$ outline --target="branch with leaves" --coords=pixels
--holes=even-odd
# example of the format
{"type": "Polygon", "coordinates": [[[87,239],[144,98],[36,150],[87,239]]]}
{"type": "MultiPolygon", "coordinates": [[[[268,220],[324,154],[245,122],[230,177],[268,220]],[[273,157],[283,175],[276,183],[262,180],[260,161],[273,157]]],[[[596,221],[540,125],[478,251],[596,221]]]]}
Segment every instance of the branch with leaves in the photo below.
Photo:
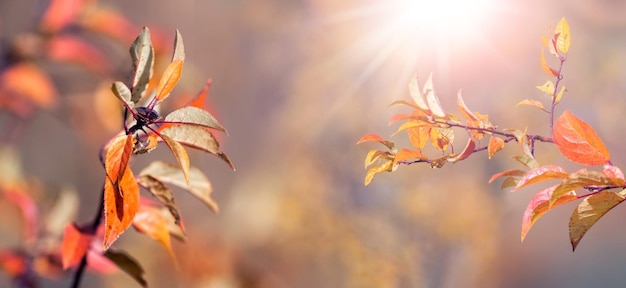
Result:
{"type": "Polygon", "coordinates": [[[530,201],[523,216],[521,238],[522,242],[536,220],[550,210],[565,203],[582,199],[570,217],[569,232],[572,246],[574,250],[586,232],[611,209],[626,200],[626,185],[623,172],[611,163],[608,150],[592,127],[567,109],[556,119],[555,110],[567,90],[561,82],[564,78],[562,73],[571,41],[570,29],[566,20],[562,17],[552,34],[542,38],[543,47],[558,61],[558,69],[550,66],[542,48],[540,59],[542,70],[552,79],[537,87],[542,92],[550,96],[550,103],[547,109],[540,100],[526,99],[516,104],[532,106],[547,113],[551,136],[531,134],[525,129],[500,129],[491,123],[488,116],[471,110],[466,105],[459,90],[457,104],[461,117],[444,111],[435,92],[431,73],[421,90],[417,78],[413,76],[408,88],[411,99],[395,101],[391,104],[407,106],[412,109],[410,114],[393,115],[389,125],[404,121],[391,136],[406,131],[413,148],[396,148],[396,144],[375,134],[364,135],[357,143],[377,142],[386,146],[385,150],[371,149],[365,158],[365,165],[368,169],[365,178],[365,185],[370,184],[375,175],[384,172],[393,172],[403,165],[427,162],[433,168],[442,168],[447,162],[454,163],[465,160],[476,152],[487,151],[489,160],[508,143],[515,141],[521,145],[522,153],[513,158],[525,166],[528,170],[512,169],[492,175],[489,184],[499,178],[504,178],[501,188],[511,188],[516,191],[527,186],[548,180],[558,179],[560,183],[539,191],[530,201]],[[536,141],[554,144],[565,158],[586,166],[602,166],[601,170],[597,171],[584,168],[572,173],[557,165],[541,165],[535,158],[535,145],[536,141]],[[461,152],[455,152],[453,144],[456,129],[467,133],[468,141],[461,152]],[[436,149],[442,152],[441,156],[431,158],[421,153],[428,142],[436,149]],[[481,146],[479,142],[488,137],[487,144],[481,146]]]}
{"type": "Polygon", "coordinates": [[[226,132],[225,128],[208,112],[202,108],[210,82],[190,105],[171,112],[164,117],[160,116],[155,108],[168,97],[180,78],[185,58],[183,39],[177,30],[172,59],[158,81],[153,77],[154,51],[148,28],[143,29],[130,48],[133,70],[132,79],[128,85],[120,81],[114,82],[110,90],[122,102],[127,119],[124,123],[124,130],[112,139],[102,148],[100,158],[105,170],[105,178],[100,206],[102,210],[98,212],[92,222],[85,225],[71,224],[66,228],[63,246],[63,264],[65,268],[79,265],[74,282],[77,288],[88,259],[89,252],[100,253],[128,273],[143,286],[147,286],[141,266],[125,252],[110,249],[113,244],[130,226],[160,242],[176,264],[176,258],[171,246],[171,237],[184,241],[185,235],[181,214],[175,203],[172,191],[166,184],[177,186],[191,193],[214,211],[218,212],[218,206],[210,197],[211,185],[202,171],[191,166],[185,146],[197,149],[217,156],[234,169],[233,165],[227,156],[219,150],[219,143],[211,131],[226,132]],[[159,161],[152,162],[136,176],[130,166],[134,156],[154,150],[162,141],[171,150],[179,165],[173,165],[159,161]],[[153,195],[156,201],[140,197],[140,187],[144,188],[153,195]],[[91,244],[102,236],[101,250],[91,244]],[[150,98],[143,105],[142,99],[150,98]]]}

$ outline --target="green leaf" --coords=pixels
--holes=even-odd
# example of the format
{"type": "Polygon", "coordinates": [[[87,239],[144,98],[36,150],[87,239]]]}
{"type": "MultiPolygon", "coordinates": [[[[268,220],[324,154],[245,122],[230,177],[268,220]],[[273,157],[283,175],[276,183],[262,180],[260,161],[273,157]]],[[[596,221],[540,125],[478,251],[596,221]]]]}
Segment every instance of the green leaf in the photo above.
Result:
{"type": "Polygon", "coordinates": [[[591,227],[602,217],[609,211],[616,206],[621,203],[626,199],[626,190],[623,190],[618,193],[604,191],[591,195],[583,200],[574,211],[570,219],[569,228],[570,239],[573,250],[575,250],[582,238],[591,227]]]}

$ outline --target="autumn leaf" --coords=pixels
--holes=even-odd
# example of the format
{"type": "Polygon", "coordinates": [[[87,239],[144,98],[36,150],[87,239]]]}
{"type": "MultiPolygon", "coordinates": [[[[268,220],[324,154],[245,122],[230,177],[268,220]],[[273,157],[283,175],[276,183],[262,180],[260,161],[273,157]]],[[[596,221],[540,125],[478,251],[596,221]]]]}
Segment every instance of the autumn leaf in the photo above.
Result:
{"type": "Polygon", "coordinates": [[[174,50],[172,58],[172,62],[179,61],[184,61],[185,59],[185,55],[183,39],[181,34],[179,30],[177,28],[174,43],[174,50]]]}
{"type": "Polygon", "coordinates": [[[143,287],[148,287],[147,281],[145,278],[145,271],[137,261],[132,257],[126,253],[122,251],[118,251],[113,249],[110,249],[104,253],[104,256],[115,264],[119,268],[130,276],[143,287]]]}
{"type": "Polygon", "coordinates": [[[225,129],[210,113],[203,109],[191,106],[187,106],[176,110],[170,113],[166,116],[164,120],[166,123],[177,124],[186,124],[202,126],[208,128],[213,129],[224,132],[228,132],[225,129]]]}
{"type": "Polygon", "coordinates": [[[191,106],[202,109],[205,109],[205,104],[207,96],[209,90],[212,85],[212,79],[208,79],[204,87],[190,103],[189,106],[191,106]]]}
{"type": "Polygon", "coordinates": [[[47,2],[49,4],[41,20],[41,28],[48,32],[57,32],[75,21],[81,10],[88,1],[82,0],[54,0],[47,2]]]}
{"type": "Polygon", "coordinates": [[[555,120],[552,135],[554,142],[564,156],[571,161],[590,166],[605,164],[609,161],[610,155],[604,144],[592,127],[587,123],[577,117],[567,109],[559,118],[555,120]]]}
{"type": "Polygon", "coordinates": [[[565,86],[562,86],[560,90],[557,94],[555,100],[555,104],[560,102],[562,98],[562,97],[567,90],[565,86]]]}
{"type": "Polygon", "coordinates": [[[102,75],[110,72],[110,62],[106,59],[104,54],[93,45],[81,38],[71,35],[60,35],[52,38],[47,42],[46,49],[47,56],[52,60],[62,62],[67,62],[77,64],[94,72],[102,75]]]}
{"type": "Polygon", "coordinates": [[[131,90],[122,82],[120,81],[116,81],[111,85],[111,90],[116,97],[121,101],[128,110],[132,110],[132,108],[134,104],[131,100],[132,96],[131,90]]]}
{"type": "Polygon", "coordinates": [[[525,155],[519,155],[513,156],[513,159],[517,160],[518,162],[527,167],[532,169],[540,166],[539,162],[535,159],[531,156],[533,155],[523,154],[525,155]]]}
{"type": "Polygon", "coordinates": [[[154,161],[139,173],[140,177],[148,175],[160,181],[160,182],[172,184],[184,189],[189,192],[209,207],[212,211],[216,213],[219,211],[217,203],[211,198],[212,188],[211,184],[205,175],[198,168],[191,167],[189,171],[189,176],[190,180],[187,184],[182,171],[178,167],[159,161],[154,161]]]}
{"type": "Polygon", "coordinates": [[[161,101],[168,97],[170,93],[173,89],[177,83],[182,73],[183,64],[183,60],[175,60],[167,66],[166,70],[163,73],[157,85],[155,98],[157,101],[161,101]]]}
{"type": "Polygon", "coordinates": [[[589,171],[585,169],[582,169],[578,171],[571,174],[560,184],[556,187],[554,191],[551,199],[551,203],[554,203],[560,196],[573,190],[583,188],[589,186],[597,186],[614,187],[619,186],[616,184],[623,184],[625,180],[617,178],[610,178],[604,175],[603,173],[595,171],[589,171]]]}
{"type": "Polygon", "coordinates": [[[219,144],[218,142],[211,132],[207,131],[204,127],[188,125],[172,125],[170,126],[163,126],[165,129],[159,129],[160,134],[168,136],[173,140],[183,145],[194,148],[216,155],[219,153],[219,144]]]}
{"type": "Polygon", "coordinates": [[[379,136],[375,134],[367,134],[359,139],[356,144],[360,144],[366,142],[377,142],[382,144],[388,148],[390,149],[394,149],[395,145],[394,143],[390,141],[384,140],[379,136]]]}
{"type": "Polygon", "coordinates": [[[466,105],[462,97],[461,91],[459,90],[457,97],[457,104],[461,113],[461,115],[469,121],[477,121],[482,120],[472,112],[466,105]]]}
{"type": "Polygon", "coordinates": [[[419,84],[417,79],[417,75],[413,75],[409,83],[409,92],[415,104],[409,105],[424,111],[429,111],[429,107],[426,103],[421,91],[420,90],[419,84]]]}
{"type": "Polygon", "coordinates": [[[430,129],[429,135],[431,144],[437,149],[441,151],[445,151],[448,147],[450,143],[454,142],[454,134],[452,128],[437,128],[435,127],[430,129]]]}
{"type": "Polygon", "coordinates": [[[48,109],[56,106],[57,98],[57,92],[50,77],[38,67],[32,64],[26,63],[23,63],[10,66],[4,70],[0,76],[0,103],[15,101],[15,98],[25,99],[39,107],[48,109]]]}
{"type": "Polygon", "coordinates": [[[521,241],[523,242],[527,234],[538,219],[551,209],[563,204],[573,201],[578,199],[574,191],[569,192],[560,196],[555,203],[551,207],[549,204],[553,192],[557,185],[545,189],[535,194],[529,203],[524,213],[522,223],[521,241]]]}
{"type": "Polygon", "coordinates": [[[393,158],[393,163],[395,166],[398,162],[413,159],[415,159],[424,160],[429,159],[419,151],[404,148],[399,150],[393,158]]]}
{"type": "Polygon", "coordinates": [[[444,118],[446,115],[442,108],[438,98],[435,93],[433,85],[432,76],[432,72],[424,86],[423,90],[423,94],[426,101],[427,106],[434,116],[441,117],[439,118],[444,118]]]}
{"type": "Polygon", "coordinates": [[[468,141],[463,151],[458,155],[454,157],[448,159],[448,161],[453,163],[464,160],[474,153],[474,150],[476,146],[476,144],[474,140],[468,137],[468,141]]]}
{"type": "Polygon", "coordinates": [[[547,95],[553,95],[554,93],[555,87],[553,82],[549,80],[544,83],[544,84],[540,86],[536,86],[536,88],[540,90],[542,92],[547,95]]]}
{"type": "Polygon", "coordinates": [[[382,164],[373,167],[368,170],[366,174],[365,180],[364,182],[365,186],[369,185],[373,179],[375,175],[384,172],[388,172],[392,171],[393,167],[393,161],[390,160],[382,164]]]}
{"type": "Polygon", "coordinates": [[[549,66],[545,57],[545,55],[543,49],[541,50],[540,63],[543,70],[548,76],[553,77],[557,77],[559,76],[559,72],[553,68],[549,66]]]}
{"type": "Polygon", "coordinates": [[[532,99],[525,99],[516,104],[516,106],[519,106],[524,105],[537,107],[545,112],[549,112],[540,101],[532,99]]]}
{"type": "Polygon", "coordinates": [[[64,269],[78,265],[81,260],[89,249],[90,245],[93,240],[95,231],[89,227],[79,227],[74,223],[70,223],[65,227],[62,245],[62,264],[64,269]]]}
{"type": "Polygon", "coordinates": [[[605,191],[599,192],[588,197],[583,200],[574,211],[570,218],[569,227],[570,240],[572,245],[572,249],[575,250],[582,238],[591,227],[602,217],[609,211],[616,206],[621,203],[626,199],[626,190],[617,193],[605,191]]]}
{"type": "Polygon", "coordinates": [[[523,176],[527,173],[525,171],[517,169],[509,169],[511,170],[506,170],[502,172],[494,174],[489,180],[488,183],[492,183],[492,182],[501,177],[508,176],[523,176]]]}
{"type": "MultiPolygon", "coordinates": [[[[365,168],[369,167],[371,165],[376,162],[377,159],[383,158],[387,160],[391,160],[394,159],[394,155],[392,153],[385,151],[376,150],[374,149],[375,150],[370,150],[366,156],[365,161],[365,168]]],[[[402,150],[399,152],[398,153],[402,152],[402,150]]]]}
{"type": "Polygon", "coordinates": [[[141,205],[133,220],[133,225],[136,230],[158,241],[166,250],[173,261],[177,263],[176,257],[171,246],[171,239],[167,221],[159,208],[148,206],[150,205],[141,205]]]}
{"type": "Polygon", "coordinates": [[[496,153],[504,148],[505,142],[501,138],[492,135],[489,140],[488,147],[488,158],[491,159],[495,154],[496,153]]]}
{"type": "Polygon", "coordinates": [[[147,27],[143,27],[140,33],[131,45],[130,51],[133,67],[134,74],[132,84],[132,97],[128,99],[136,104],[144,95],[151,79],[153,74],[153,69],[155,58],[154,50],[153,48],[149,29],[147,27]]]}
{"type": "Polygon", "coordinates": [[[148,174],[143,174],[138,177],[138,182],[141,186],[145,188],[167,208],[169,212],[172,216],[174,220],[176,225],[180,225],[181,221],[181,217],[180,212],[174,200],[174,196],[172,190],[167,187],[160,181],[156,178],[148,174]]]}
{"type": "Polygon", "coordinates": [[[107,176],[105,181],[104,190],[104,198],[105,232],[103,244],[103,250],[107,250],[113,243],[130,225],[139,205],[139,187],[132,172],[128,164],[133,147],[132,135],[126,135],[120,134],[107,145],[106,154],[104,161],[107,176]]]}
{"type": "Polygon", "coordinates": [[[568,24],[565,18],[563,16],[559,22],[556,27],[555,31],[555,35],[559,34],[558,35],[555,46],[556,46],[557,51],[561,52],[562,53],[566,53],[568,52],[571,40],[570,29],[568,24]]]}
{"type": "Polygon", "coordinates": [[[539,167],[530,170],[522,177],[517,185],[512,191],[517,191],[522,188],[532,184],[547,180],[567,178],[568,176],[567,172],[559,166],[553,165],[547,165],[539,167]]]}
{"type": "Polygon", "coordinates": [[[623,186],[625,177],[622,171],[619,167],[611,165],[604,165],[603,169],[603,173],[606,177],[610,178],[615,182],[616,186],[623,186]]]}
{"type": "Polygon", "coordinates": [[[178,162],[180,166],[187,184],[190,182],[189,170],[190,168],[190,162],[188,154],[184,147],[179,143],[168,136],[161,133],[161,137],[170,149],[178,162]]]}

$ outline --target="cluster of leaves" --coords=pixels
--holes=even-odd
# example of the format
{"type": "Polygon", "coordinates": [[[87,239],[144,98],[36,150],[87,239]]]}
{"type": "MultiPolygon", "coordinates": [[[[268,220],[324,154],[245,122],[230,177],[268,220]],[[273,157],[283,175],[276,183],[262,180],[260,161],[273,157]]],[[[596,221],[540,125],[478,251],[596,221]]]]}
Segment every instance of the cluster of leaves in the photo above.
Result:
{"type": "Polygon", "coordinates": [[[394,134],[406,131],[412,147],[398,150],[393,142],[374,134],[365,135],[357,143],[373,141],[385,145],[387,150],[370,150],[365,159],[365,168],[370,167],[365,178],[365,185],[369,184],[376,174],[395,171],[399,166],[423,162],[429,163],[432,168],[442,168],[448,161],[453,163],[464,160],[474,153],[486,150],[490,159],[509,142],[515,141],[521,144],[522,154],[513,157],[528,169],[511,169],[493,175],[489,182],[505,176],[501,188],[511,187],[515,191],[535,183],[557,179],[559,183],[539,191],[531,200],[523,216],[521,237],[522,241],[535,222],[548,211],[562,204],[582,199],[570,218],[569,231],[572,246],[574,250],[586,232],[611,209],[626,200],[626,186],[623,172],[611,163],[609,152],[593,128],[568,110],[555,119],[555,110],[567,89],[561,85],[563,65],[567,58],[571,37],[567,21],[563,17],[552,33],[542,39],[543,46],[559,63],[558,69],[549,65],[543,49],[540,58],[541,69],[552,79],[537,87],[542,92],[550,96],[549,106],[544,106],[541,101],[532,99],[522,100],[518,105],[528,105],[546,112],[549,116],[550,136],[528,134],[526,129],[499,129],[489,121],[488,116],[471,110],[466,105],[459,90],[457,104],[461,117],[444,111],[436,95],[431,75],[421,89],[415,76],[409,84],[410,100],[395,101],[391,105],[404,105],[412,108],[411,114],[399,114],[392,117],[390,124],[403,121],[394,134]],[[574,162],[587,166],[602,166],[600,172],[584,168],[572,173],[557,165],[541,165],[535,158],[535,141],[554,143],[564,157],[574,162]],[[453,128],[458,128],[467,133],[468,141],[461,152],[455,153],[453,145],[455,134],[453,128]],[[434,158],[429,158],[421,152],[428,142],[444,155],[434,158]],[[484,138],[488,138],[486,145],[479,145],[484,138]]]}
{"type": "Polygon", "coordinates": [[[114,82],[111,88],[114,94],[123,104],[128,119],[124,123],[124,130],[103,147],[100,157],[106,171],[103,191],[104,224],[100,224],[100,212],[94,222],[83,225],[73,223],[66,227],[63,248],[63,264],[66,268],[79,264],[90,250],[100,250],[92,245],[101,228],[103,234],[102,247],[105,255],[145,286],[138,264],[124,253],[119,253],[109,249],[122,233],[132,225],[136,230],[158,240],[176,261],[171,246],[171,236],[179,240],[185,240],[184,227],[180,212],[176,205],[172,191],[166,184],[170,184],[190,192],[214,211],[218,212],[218,205],[210,198],[211,186],[206,176],[198,169],[190,166],[190,159],[184,146],[191,147],[216,155],[234,169],[226,154],[219,151],[219,143],[210,130],[227,132],[212,115],[202,108],[208,85],[190,105],[171,112],[164,117],[160,116],[155,107],[168,97],[181,76],[185,56],[182,35],[177,31],[172,59],[158,81],[154,91],[150,91],[149,84],[153,78],[154,53],[149,30],[144,27],[130,48],[133,67],[132,79],[128,85],[120,81],[114,82]],[[161,142],[165,143],[178,161],[177,166],[158,161],[151,163],[136,176],[130,165],[133,156],[151,151],[161,142]],[[140,198],[140,186],[149,191],[158,202],[140,198]],[[148,98],[146,105],[142,105],[143,98],[148,98]]]}

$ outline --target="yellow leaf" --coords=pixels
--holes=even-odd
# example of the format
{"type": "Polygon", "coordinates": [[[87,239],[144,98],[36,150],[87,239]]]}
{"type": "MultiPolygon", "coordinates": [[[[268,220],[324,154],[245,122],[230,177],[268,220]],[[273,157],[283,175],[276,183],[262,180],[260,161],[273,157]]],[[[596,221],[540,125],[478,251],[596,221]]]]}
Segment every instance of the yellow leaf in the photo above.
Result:
{"type": "Polygon", "coordinates": [[[603,191],[588,197],[583,200],[574,211],[570,219],[569,228],[570,239],[573,250],[575,250],[581,239],[592,226],[602,217],[613,208],[625,200],[625,190],[618,193],[603,191]]]}
{"type": "Polygon", "coordinates": [[[445,151],[448,147],[448,145],[454,141],[454,136],[452,128],[441,128],[435,127],[437,128],[431,128],[429,135],[431,143],[435,148],[441,151],[445,151]]]}
{"type": "Polygon", "coordinates": [[[549,66],[545,57],[545,55],[543,49],[541,51],[540,59],[540,63],[543,70],[548,76],[553,77],[557,77],[559,76],[559,72],[555,69],[549,66]]]}
{"type": "Polygon", "coordinates": [[[555,101],[555,103],[559,103],[561,99],[565,92],[567,92],[567,90],[565,86],[562,86],[560,90],[556,96],[555,101]]]}
{"type": "Polygon", "coordinates": [[[373,179],[376,174],[384,172],[389,172],[392,170],[393,166],[393,161],[388,161],[380,165],[370,168],[366,174],[365,180],[364,182],[365,186],[369,185],[373,179]]]}
{"type": "Polygon", "coordinates": [[[495,136],[491,136],[488,145],[488,156],[490,160],[495,154],[497,152],[503,149],[505,143],[503,142],[505,141],[500,138],[495,136]]]}
{"type": "Polygon", "coordinates": [[[555,30],[555,35],[559,34],[558,35],[558,37],[556,41],[556,47],[558,51],[562,53],[566,53],[568,52],[571,40],[570,29],[568,24],[565,18],[563,16],[559,22],[555,30]]]}
{"type": "Polygon", "coordinates": [[[549,80],[544,83],[544,84],[540,86],[536,86],[539,90],[548,95],[553,95],[555,87],[553,82],[549,80]]]}
{"type": "Polygon", "coordinates": [[[168,97],[170,93],[177,83],[182,73],[183,64],[183,60],[175,60],[168,65],[157,85],[155,98],[159,101],[161,101],[167,97],[168,97]]]}
{"type": "Polygon", "coordinates": [[[543,105],[540,101],[532,99],[525,99],[516,104],[516,106],[524,105],[537,107],[538,108],[544,111],[549,113],[550,112],[546,109],[545,109],[543,105]]]}

